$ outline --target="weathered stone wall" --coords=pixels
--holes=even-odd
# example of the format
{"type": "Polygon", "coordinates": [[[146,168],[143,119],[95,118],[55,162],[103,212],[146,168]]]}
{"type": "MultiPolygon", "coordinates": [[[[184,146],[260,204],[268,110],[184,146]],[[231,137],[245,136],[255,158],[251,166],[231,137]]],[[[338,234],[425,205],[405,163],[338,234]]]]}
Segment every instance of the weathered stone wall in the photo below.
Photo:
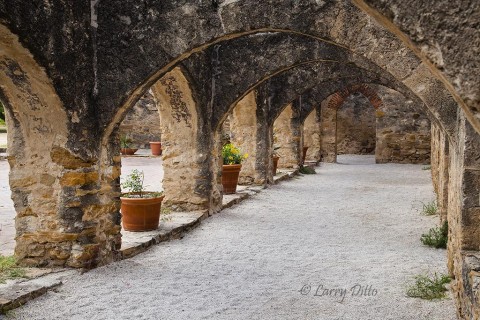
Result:
{"type": "Polygon", "coordinates": [[[401,94],[393,90],[380,86],[375,87],[383,103],[375,112],[376,116],[376,141],[375,157],[377,163],[385,163],[389,162],[402,163],[426,164],[430,163],[430,138],[431,134],[430,127],[430,122],[427,117],[424,110],[419,106],[408,100],[401,94]]]}
{"type": "Polygon", "coordinates": [[[127,114],[120,126],[120,136],[128,136],[132,141],[132,148],[150,148],[149,141],[161,141],[160,119],[157,104],[157,102],[150,89],[134,106],[127,114]]]}
{"type": "Polygon", "coordinates": [[[305,120],[304,124],[303,141],[303,145],[308,148],[306,155],[306,161],[313,161],[317,162],[320,161],[321,143],[321,123],[320,119],[321,115],[320,111],[320,107],[318,106],[309,114],[305,120]]]}
{"type": "Polygon", "coordinates": [[[376,135],[375,112],[368,99],[359,93],[348,97],[339,108],[337,112],[337,134],[336,138],[337,144],[337,154],[373,154],[375,151],[376,135]]]}

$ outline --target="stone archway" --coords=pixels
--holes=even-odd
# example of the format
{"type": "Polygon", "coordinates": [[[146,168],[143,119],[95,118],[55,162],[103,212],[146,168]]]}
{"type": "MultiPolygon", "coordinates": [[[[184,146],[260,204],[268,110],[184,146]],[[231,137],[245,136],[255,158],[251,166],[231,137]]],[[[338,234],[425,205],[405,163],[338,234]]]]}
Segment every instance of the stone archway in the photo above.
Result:
{"type": "Polygon", "coordinates": [[[322,144],[321,156],[324,162],[336,162],[337,154],[337,116],[338,110],[349,96],[358,93],[366,97],[375,110],[381,108],[383,103],[380,98],[372,88],[365,84],[357,84],[343,89],[333,94],[328,101],[325,108],[322,108],[322,139],[321,146],[322,144]]]}
{"type": "MultiPolygon", "coordinates": [[[[298,65],[314,61],[325,61],[325,56],[297,56],[289,61],[290,53],[286,52],[277,59],[287,61],[276,69],[277,60],[264,59],[265,55],[252,51],[252,56],[265,61],[249,68],[241,74],[242,86],[233,86],[238,69],[227,61],[232,54],[233,43],[223,46],[228,40],[249,36],[266,39],[268,34],[276,33],[285,39],[304,37],[300,42],[307,42],[306,38],[331,45],[324,53],[342,53],[342,63],[364,65],[370,62],[375,68],[389,75],[425,104],[440,132],[445,133],[449,142],[449,219],[452,234],[451,251],[454,272],[459,278],[456,286],[462,315],[478,314],[478,301],[471,289],[478,280],[473,263],[464,256],[478,254],[480,239],[477,232],[479,216],[478,162],[480,122],[478,116],[478,89],[472,89],[476,73],[459,66],[455,58],[451,59],[454,71],[443,72],[427,61],[425,56],[397,26],[361,1],[309,1],[292,3],[283,1],[249,2],[242,1],[200,2],[185,4],[164,3],[142,0],[133,2],[56,3],[51,6],[28,7],[17,1],[8,7],[0,5],[0,19],[22,37],[22,42],[42,65],[66,110],[65,117],[58,127],[67,128],[64,135],[59,134],[49,147],[60,145],[47,164],[61,171],[55,178],[63,183],[56,211],[59,216],[52,225],[65,223],[66,227],[58,236],[62,245],[54,238],[39,244],[40,248],[52,247],[63,250],[52,254],[52,263],[86,266],[109,262],[114,256],[119,242],[118,221],[117,160],[113,151],[106,155],[100,151],[114,144],[114,133],[123,114],[150,86],[180,63],[188,68],[195,97],[206,116],[200,119],[200,131],[205,134],[202,163],[210,163],[202,174],[204,193],[212,195],[215,191],[215,153],[214,130],[231,107],[227,99],[219,100],[220,95],[236,101],[259,83],[298,65]],[[218,55],[222,46],[226,48],[225,55],[218,55]],[[200,57],[196,60],[187,60],[196,54],[200,57]],[[55,21],[57,27],[52,29],[50,21],[55,21]],[[182,21],[181,25],[166,21],[182,21]],[[461,75],[457,82],[456,71],[461,75]],[[458,82],[457,91],[452,85],[458,82]]],[[[398,12],[405,12],[405,4],[394,10],[387,10],[396,5],[370,1],[393,19],[398,12]]],[[[404,29],[417,30],[408,26],[410,19],[404,19],[392,20],[404,29]]],[[[30,190],[30,186],[17,185],[18,194],[30,190]]],[[[448,37],[441,37],[441,47],[447,48],[448,37]]],[[[40,195],[32,193],[30,201],[38,201],[40,195]]],[[[32,224],[33,233],[38,233],[41,228],[32,224]]],[[[35,124],[23,121],[30,128],[36,128],[35,124]]],[[[14,103],[7,101],[11,109],[15,109],[14,103]]],[[[315,55],[318,50],[304,50],[315,55]]]]}

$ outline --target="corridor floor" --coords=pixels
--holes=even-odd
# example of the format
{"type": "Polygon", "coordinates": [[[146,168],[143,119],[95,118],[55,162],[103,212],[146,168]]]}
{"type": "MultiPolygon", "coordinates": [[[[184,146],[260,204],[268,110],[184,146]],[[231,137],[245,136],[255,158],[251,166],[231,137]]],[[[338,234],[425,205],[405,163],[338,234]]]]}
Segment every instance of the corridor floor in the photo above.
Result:
{"type": "Polygon", "coordinates": [[[417,273],[446,273],[446,251],[425,247],[419,242],[420,235],[436,224],[438,217],[426,217],[419,214],[423,203],[434,199],[429,170],[422,170],[422,165],[374,164],[373,156],[340,156],[338,164],[322,164],[315,175],[308,175],[271,187],[252,198],[205,220],[182,239],[161,244],[136,257],[101,267],[68,280],[60,287],[12,312],[11,317],[17,319],[314,319],[326,320],[347,319],[455,319],[454,303],[451,298],[438,301],[428,301],[406,297],[406,285],[417,273]],[[323,289],[345,289],[327,292],[323,289]]]}

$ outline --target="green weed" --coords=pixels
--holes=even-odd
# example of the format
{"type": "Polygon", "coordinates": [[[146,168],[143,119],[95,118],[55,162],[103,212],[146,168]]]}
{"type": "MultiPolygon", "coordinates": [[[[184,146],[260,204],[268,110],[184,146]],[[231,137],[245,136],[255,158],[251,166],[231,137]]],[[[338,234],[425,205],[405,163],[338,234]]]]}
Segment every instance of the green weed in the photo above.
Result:
{"type": "Polygon", "coordinates": [[[436,273],[432,276],[424,275],[419,275],[415,276],[415,280],[407,289],[407,296],[416,298],[427,299],[425,300],[441,299],[446,297],[447,288],[444,286],[449,283],[450,283],[451,279],[448,275],[442,275],[438,276],[436,273]]]}

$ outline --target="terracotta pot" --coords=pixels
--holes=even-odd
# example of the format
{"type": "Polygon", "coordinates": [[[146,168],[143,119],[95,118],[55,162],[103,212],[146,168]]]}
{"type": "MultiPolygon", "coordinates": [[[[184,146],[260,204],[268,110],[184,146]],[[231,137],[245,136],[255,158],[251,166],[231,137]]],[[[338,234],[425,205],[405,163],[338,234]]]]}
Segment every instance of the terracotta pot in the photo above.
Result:
{"type": "Polygon", "coordinates": [[[272,157],[273,163],[273,165],[272,172],[274,176],[276,175],[278,163],[279,158],[278,156],[274,156],[272,157]]]}
{"type": "Polygon", "coordinates": [[[236,192],[236,190],[238,182],[239,173],[241,169],[242,165],[240,164],[236,164],[232,165],[223,165],[222,170],[222,177],[223,193],[226,194],[232,194],[236,192]]]}
{"type": "Polygon", "coordinates": [[[134,155],[135,153],[138,149],[128,148],[121,148],[121,154],[126,155],[134,155]]]}
{"type": "Polygon", "coordinates": [[[304,163],[306,158],[306,154],[309,147],[303,147],[303,150],[302,163],[304,163]]]}
{"type": "Polygon", "coordinates": [[[150,146],[152,155],[157,156],[161,155],[162,153],[161,142],[150,142],[150,146]]]}
{"type": "Polygon", "coordinates": [[[156,230],[158,227],[162,200],[165,197],[163,196],[152,198],[131,198],[121,197],[121,211],[123,228],[128,231],[145,231],[156,230]]]}

